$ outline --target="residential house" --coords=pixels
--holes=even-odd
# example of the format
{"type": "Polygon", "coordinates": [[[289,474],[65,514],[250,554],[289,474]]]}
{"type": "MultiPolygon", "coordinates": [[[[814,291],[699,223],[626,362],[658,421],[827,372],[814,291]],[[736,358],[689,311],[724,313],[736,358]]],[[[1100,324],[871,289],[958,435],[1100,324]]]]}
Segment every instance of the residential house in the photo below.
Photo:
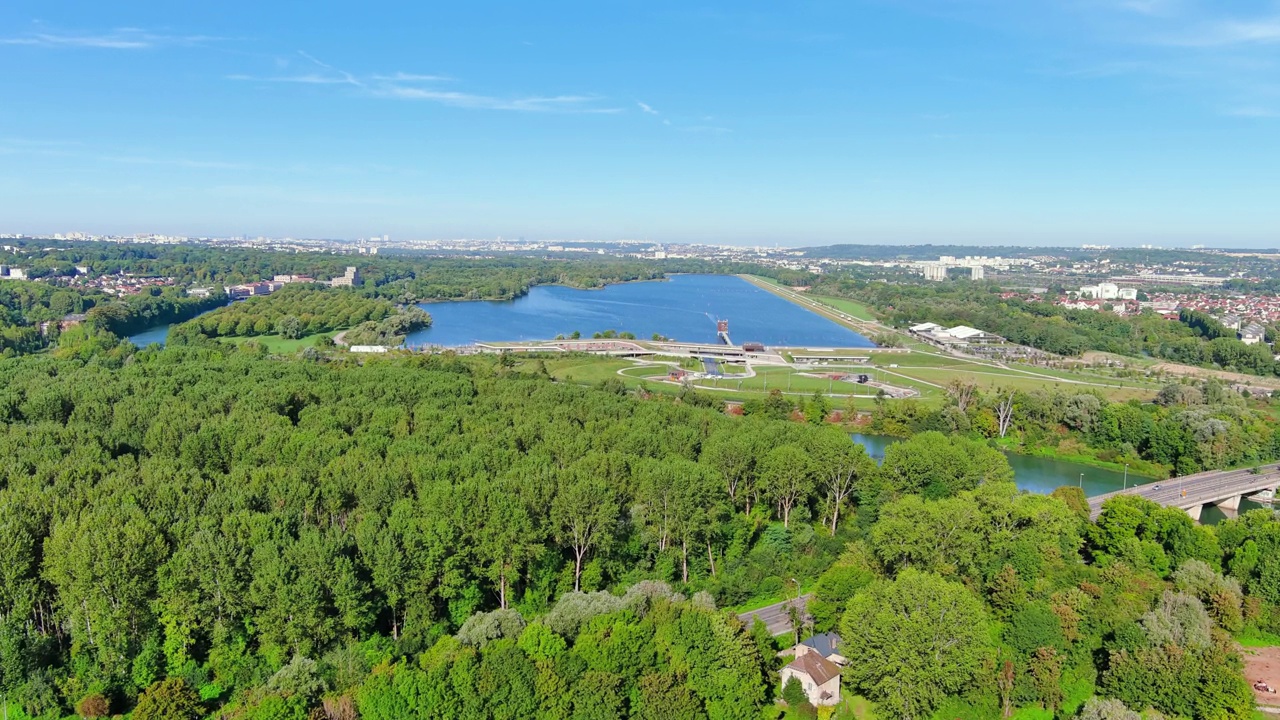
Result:
{"type": "Polygon", "coordinates": [[[796,659],[782,669],[780,675],[783,688],[793,678],[797,679],[801,685],[809,702],[816,707],[836,705],[840,700],[840,668],[833,662],[822,657],[819,652],[810,652],[798,653],[796,659]]]}
{"type": "Polygon", "coordinates": [[[815,653],[841,667],[847,664],[847,659],[837,651],[842,641],[840,636],[834,633],[822,633],[811,637],[801,642],[793,648],[796,658],[801,657],[806,654],[815,653]]]}

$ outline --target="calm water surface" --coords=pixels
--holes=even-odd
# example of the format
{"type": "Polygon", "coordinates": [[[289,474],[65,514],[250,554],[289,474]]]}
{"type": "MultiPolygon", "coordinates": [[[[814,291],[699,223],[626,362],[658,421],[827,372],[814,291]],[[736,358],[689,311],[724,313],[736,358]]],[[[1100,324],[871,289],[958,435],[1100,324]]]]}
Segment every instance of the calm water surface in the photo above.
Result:
{"type": "MultiPolygon", "coordinates": [[[[162,346],[166,344],[168,333],[173,324],[164,324],[155,326],[136,334],[127,337],[126,339],[139,348],[144,348],[153,343],[158,344],[162,346]]],[[[220,308],[215,308],[204,311],[195,317],[200,317],[220,308]]]]}
{"type": "Polygon", "coordinates": [[[420,306],[433,316],[433,327],[411,334],[406,341],[409,346],[436,345],[454,348],[482,341],[505,342],[549,339],[579,331],[584,338],[609,329],[634,333],[638,339],[650,339],[654,333],[686,342],[713,343],[717,341],[715,319],[727,319],[733,343],[760,342],[769,345],[820,347],[875,347],[867,338],[736,277],[716,275],[678,275],[667,281],[629,283],[609,286],[599,290],[581,290],[559,286],[537,286],[521,299],[500,302],[480,301],[429,303],[420,306]]]}

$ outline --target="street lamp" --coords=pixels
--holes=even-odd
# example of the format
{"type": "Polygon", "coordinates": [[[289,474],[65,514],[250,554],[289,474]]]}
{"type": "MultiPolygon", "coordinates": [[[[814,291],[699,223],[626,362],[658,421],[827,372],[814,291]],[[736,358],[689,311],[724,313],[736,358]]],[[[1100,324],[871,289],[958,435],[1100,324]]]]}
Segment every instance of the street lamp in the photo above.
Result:
{"type": "Polygon", "coordinates": [[[1083,473],[1080,473],[1079,478],[1078,485],[1082,490],[1083,480],[1083,473]]]}
{"type": "Polygon", "coordinates": [[[1124,484],[1124,489],[1127,489],[1127,473],[1129,468],[1129,464],[1127,462],[1125,465],[1124,479],[1123,486],[1124,484]]]}

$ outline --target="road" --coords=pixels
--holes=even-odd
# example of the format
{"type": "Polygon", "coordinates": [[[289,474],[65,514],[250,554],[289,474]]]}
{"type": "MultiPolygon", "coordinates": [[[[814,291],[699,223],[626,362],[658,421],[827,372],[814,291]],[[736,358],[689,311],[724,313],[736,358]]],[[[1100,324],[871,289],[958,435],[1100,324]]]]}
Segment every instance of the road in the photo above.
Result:
{"type": "Polygon", "coordinates": [[[1262,466],[1260,473],[1247,469],[1208,472],[1135,486],[1128,489],[1089,498],[1091,517],[1095,520],[1100,513],[1102,503],[1109,498],[1124,494],[1138,495],[1165,506],[1189,509],[1239,496],[1246,496],[1267,488],[1275,489],[1280,483],[1280,465],[1271,464],[1262,466]]]}
{"type": "Polygon", "coordinates": [[[750,628],[757,617],[765,623],[771,635],[775,636],[793,631],[787,606],[799,602],[802,614],[807,607],[808,602],[813,596],[809,594],[805,594],[796,599],[781,602],[738,615],[741,620],[750,628]]]}

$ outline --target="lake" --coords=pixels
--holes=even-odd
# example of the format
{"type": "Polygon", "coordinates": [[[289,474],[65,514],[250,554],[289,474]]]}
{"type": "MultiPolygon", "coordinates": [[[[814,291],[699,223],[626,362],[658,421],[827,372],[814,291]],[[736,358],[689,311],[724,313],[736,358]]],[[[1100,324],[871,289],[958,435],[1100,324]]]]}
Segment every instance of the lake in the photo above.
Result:
{"type": "MultiPolygon", "coordinates": [[[[1015,474],[1015,482],[1020,489],[1039,494],[1048,494],[1058,487],[1081,485],[1087,497],[1124,489],[1126,478],[1123,471],[1118,472],[1097,467],[1047,458],[1005,453],[1015,474]]],[[[852,434],[853,441],[866,446],[867,453],[879,463],[883,460],[886,448],[901,438],[874,435],[852,434]]],[[[1215,524],[1235,515],[1213,506],[1203,508],[1200,523],[1205,524],[1215,524]]],[[[1130,474],[1127,479],[1128,486],[1153,482],[1150,478],[1134,476],[1130,474]]],[[[1243,500],[1239,512],[1260,508],[1259,504],[1243,500]]]]}
{"type": "MultiPolygon", "coordinates": [[[[168,333],[173,324],[162,324],[147,329],[138,333],[126,337],[126,339],[139,348],[144,348],[153,343],[158,344],[162,346],[166,344],[168,333]]],[[[201,313],[194,317],[200,317],[221,308],[212,308],[201,313]]]]}
{"type": "Polygon", "coordinates": [[[148,329],[134,335],[128,336],[128,340],[136,346],[140,348],[144,348],[153,343],[164,345],[171,325],[165,324],[148,329]]]}
{"type": "Polygon", "coordinates": [[[684,342],[717,343],[716,319],[727,319],[733,343],[756,342],[774,346],[820,347],[876,347],[868,338],[732,275],[676,275],[665,281],[640,282],[611,285],[599,290],[583,290],[560,286],[536,286],[526,295],[511,301],[468,301],[429,303],[419,305],[433,316],[433,326],[408,335],[407,346],[433,345],[455,347],[485,342],[545,340],[579,331],[584,338],[609,329],[634,333],[637,338],[650,339],[655,333],[684,342]]]}

